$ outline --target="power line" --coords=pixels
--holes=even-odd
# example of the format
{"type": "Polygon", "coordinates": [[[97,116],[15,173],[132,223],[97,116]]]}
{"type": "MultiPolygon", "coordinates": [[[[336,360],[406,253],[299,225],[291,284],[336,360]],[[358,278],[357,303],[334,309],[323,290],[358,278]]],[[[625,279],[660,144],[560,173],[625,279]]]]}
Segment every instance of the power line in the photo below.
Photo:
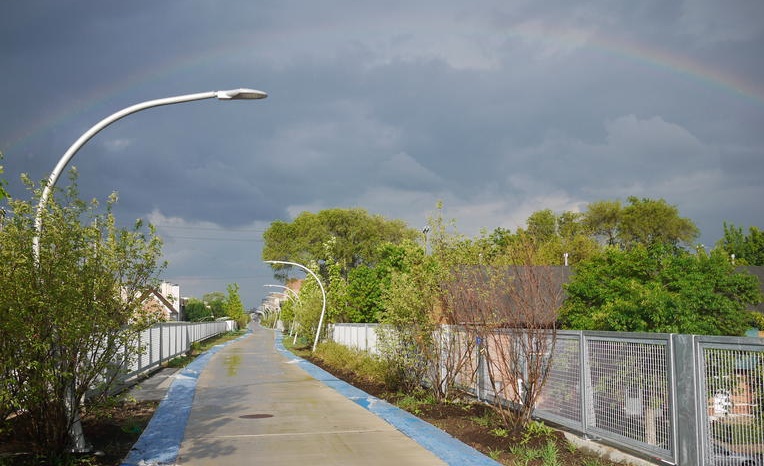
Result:
{"type": "Polygon", "coordinates": [[[153,225],[158,228],[167,229],[176,229],[199,230],[213,231],[230,232],[238,232],[259,233],[263,233],[267,230],[263,229],[247,229],[243,228],[239,229],[236,228],[230,229],[218,227],[208,227],[186,226],[182,226],[170,225],[158,223],[154,223],[153,225]]]}
{"type": "Polygon", "coordinates": [[[219,238],[209,237],[183,236],[174,235],[170,234],[171,235],[158,235],[161,237],[165,237],[169,239],[199,240],[200,241],[214,241],[237,242],[263,242],[262,238],[227,238],[223,237],[219,238]]]}

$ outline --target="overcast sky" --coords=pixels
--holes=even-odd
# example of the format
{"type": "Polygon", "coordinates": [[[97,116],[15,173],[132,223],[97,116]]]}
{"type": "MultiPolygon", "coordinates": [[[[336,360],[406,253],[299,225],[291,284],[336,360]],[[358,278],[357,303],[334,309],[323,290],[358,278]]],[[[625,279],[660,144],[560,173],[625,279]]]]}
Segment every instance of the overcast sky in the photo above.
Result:
{"type": "Polygon", "coordinates": [[[579,211],[592,201],[637,197],[663,198],[700,226],[702,243],[710,247],[720,238],[724,221],[744,227],[764,225],[764,4],[761,0],[485,1],[270,1],[136,0],[120,2],[50,0],[7,1],[0,16],[0,149],[12,195],[29,197],[18,181],[20,172],[39,180],[46,178],[68,146],[99,120],[127,106],[161,97],[241,87],[265,90],[270,97],[259,101],[201,101],[150,109],[122,119],[93,138],[74,159],[84,197],[104,199],[114,190],[121,194],[116,215],[127,224],[140,217],[157,224],[169,265],[162,278],[180,285],[183,296],[198,296],[238,282],[246,307],[256,306],[275,281],[261,262],[262,232],[274,219],[290,220],[303,211],[357,207],[422,228],[440,199],[461,233],[475,235],[482,229],[521,227],[530,213],[542,209],[579,211]]]}

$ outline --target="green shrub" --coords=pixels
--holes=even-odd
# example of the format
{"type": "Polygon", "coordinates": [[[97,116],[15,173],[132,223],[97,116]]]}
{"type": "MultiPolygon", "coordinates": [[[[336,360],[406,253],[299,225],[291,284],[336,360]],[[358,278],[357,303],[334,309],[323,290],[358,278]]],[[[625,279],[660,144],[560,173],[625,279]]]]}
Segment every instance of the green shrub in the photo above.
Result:
{"type": "Polygon", "coordinates": [[[375,356],[360,350],[349,348],[334,342],[324,342],[318,346],[314,355],[324,361],[328,365],[346,371],[352,372],[361,377],[373,382],[384,384],[389,388],[387,384],[389,368],[385,361],[375,356]]]}

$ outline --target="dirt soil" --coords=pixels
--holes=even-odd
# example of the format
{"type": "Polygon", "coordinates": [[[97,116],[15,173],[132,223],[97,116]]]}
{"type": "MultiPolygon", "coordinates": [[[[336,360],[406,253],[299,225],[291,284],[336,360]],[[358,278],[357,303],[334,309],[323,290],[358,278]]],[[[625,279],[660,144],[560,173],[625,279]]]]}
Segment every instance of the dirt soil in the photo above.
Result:
{"type": "MultiPolygon", "coordinates": [[[[157,402],[120,402],[111,406],[99,408],[83,419],[82,424],[86,441],[93,447],[94,454],[89,454],[61,461],[59,464],[78,464],[92,466],[118,466],[130,450],[151,418],[158,404],[157,402]]],[[[25,437],[23,433],[24,416],[11,419],[9,428],[0,432],[0,466],[25,466],[57,464],[47,459],[33,455],[33,446],[29,438],[25,437]]]]}
{"type": "MultiPolygon", "coordinates": [[[[555,430],[549,435],[531,435],[520,432],[514,434],[503,429],[492,407],[486,404],[466,401],[457,403],[419,403],[415,407],[405,406],[408,411],[495,460],[504,465],[544,466],[550,464],[580,466],[611,466],[626,464],[613,462],[576,448],[567,441],[562,432],[555,430]],[[535,450],[537,456],[551,440],[557,448],[556,462],[545,462],[542,457],[532,458],[535,450]],[[494,419],[489,425],[481,421],[486,419],[494,419]]],[[[299,355],[346,382],[370,394],[394,404],[401,402],[404,395],[389,393],[384,385],[361,379],[353,373],[328,366],[321,360],[305,354],[299,355]]]]}

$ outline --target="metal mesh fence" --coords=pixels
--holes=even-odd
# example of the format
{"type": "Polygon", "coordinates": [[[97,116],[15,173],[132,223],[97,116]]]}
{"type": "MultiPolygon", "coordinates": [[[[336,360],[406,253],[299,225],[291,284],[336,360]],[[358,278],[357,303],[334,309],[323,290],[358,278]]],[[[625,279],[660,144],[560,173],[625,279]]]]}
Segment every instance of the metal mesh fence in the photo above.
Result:
{"type": "Polygon", "coordinates": [[[551,361],[551,366],[547,380],[536,408],[539,414],[551,419],[555,419],[558,423],[576,428],[582,424],[582,394],[581,387],[582,355],[580,349],[580,339],[560,336],[555,346],[555,353],[551,361]]]}
{"type": "Polygon", "coordinates": [[[587,424],[593,432],[598,432],[604,437],[621,437],[624,444],[645,451],[654,452],[665,457],[670,457],[672,425],[668,414],[671,410],[667,378],[669,366],[666,351],[666,341],[645,341],[626,339],[587,339],[587,346],[589,371],[586,377],[586,394],[590,399],[592,416],[587,416],[587,424]]]}
{"type": "MultiPolygon", "coordinates": [[[[557,424],[590,438],[601,439],[626,450],[630,450],[669,464],[694,465],[764,465],[764,338],[716,337],[688,335],[574,331],[558,331],[553,353],[544,355],[550,365],[548,377],[536,405],[534,416],[557,424]]],[[[483,401],[495,402],[494,395],[502,395],[503,387],[518,381],[495,379],[501,370],[488,370],[490,364],[496,364],[496,358],[489,361],[486,355],[502,339],[494,338],[483,341],[469,349],[469,357],[456,381],[459,386],[483,401]]],[[[502,338],[513,333],[502,331],[502,338]]],[[[345,324],[335,324],[335,336],[338,328],[345,324]]]]}
{"type": "Polygon", "coordinates": [[[764,464],[764,415],[761,404],[764,386],[764,368],[762,364],[762,348],[749,345],[732,345],[715,340],[708,342],[699,342],[702,382],[699,390],[704,396],[701,405],[700,413],[702,429],[702,443],[704,464],[712,465],[737,464],[764,464]]]}

